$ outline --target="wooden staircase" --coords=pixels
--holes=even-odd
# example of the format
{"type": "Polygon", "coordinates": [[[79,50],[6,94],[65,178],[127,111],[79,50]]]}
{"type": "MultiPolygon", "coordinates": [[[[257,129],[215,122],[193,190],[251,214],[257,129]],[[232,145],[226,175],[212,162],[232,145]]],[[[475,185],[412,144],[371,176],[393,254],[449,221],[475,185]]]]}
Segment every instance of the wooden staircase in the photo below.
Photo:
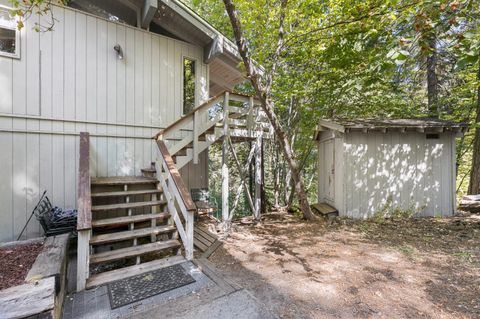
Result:
{"type": "Polygon", "coordinates": [[[159,266],[165,262],[161,258],[177,256],[176,261],[180,262],[185,259],[179,254],[181,247],[177,230],[166,209],[167,203],[162,197],[163,191],[158,187],[159,181],[152,174],[146,173],[153,168],[146,168],[142,177],[108,177],[91,179],[91,205],[92,220],[91,227],[89,266],[89,277],[86,284],[86,289],[120,278],[115,270],[102,272],[102,266],[114,265],[119,266],[129,273],[138,273],[139,265],[143,268],[155,265],[159,266]]]}
{"type": "Polygon", "coordinates": [[[199,155],[215,142],[232,143],[232,139],[243,140],[258,140],[269,132],[269,126],[252,97],[232,93],[224,92],[189,112],[153,137],[159,149],[159,159],[149,167],[141,170],[142,176],[89,178],[89,133],[81,133],[78,188],[78,216],[77,291],[96,286],[140,273],[192,259],[194,238],[193,223],[196,207],[178,170],[191,162],[198,163],[199,155]],[[111,264],[119,269],[111,270],[111,264]]]}

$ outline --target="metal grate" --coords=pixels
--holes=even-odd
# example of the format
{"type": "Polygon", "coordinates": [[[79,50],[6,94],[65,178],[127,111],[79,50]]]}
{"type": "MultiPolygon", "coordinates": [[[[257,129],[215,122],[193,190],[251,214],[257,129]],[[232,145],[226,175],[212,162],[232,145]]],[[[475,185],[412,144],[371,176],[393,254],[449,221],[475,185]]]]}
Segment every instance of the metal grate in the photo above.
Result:
{"type": "Polygon", "coordinates": [[[108,284],[108,288],[111,308],[113,309],[121,307],[131,303],[139,301],[167,291],[193,283],[195,280],[191,275],[187,273],[181,265],[175,265],[169,267],[134,276],[108,284]]]}

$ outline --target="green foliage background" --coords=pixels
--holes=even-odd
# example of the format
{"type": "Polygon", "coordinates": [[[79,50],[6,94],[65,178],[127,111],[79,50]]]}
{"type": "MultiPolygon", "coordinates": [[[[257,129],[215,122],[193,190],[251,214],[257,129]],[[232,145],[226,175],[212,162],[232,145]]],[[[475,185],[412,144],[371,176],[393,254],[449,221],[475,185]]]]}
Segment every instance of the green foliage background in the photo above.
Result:
{"type": "MultiPolygon", "coordinates": [[[[435,50],[438,56],[437,69],[440,118],[469,122],[473,129],[476,112],[480,45],[480,2],[476,0],[459,1],[343,0],[319,1],[307,0],[287,1],[286,8],[282,8],[281,1],[261,0],[236,0],[236,5],[241,17],[253,58],[263,66],[267,73],[271,72],[274,61],[279,64],[275,71],[274,94],[276,110],[293,139],[293,144],[309,189],[310,198],[315,200],[315,173],[316,151],[311,138],[319,118],[344,117],[411,117],[427,115],[426,58],[433,51],[428,45],[429,39],[436,39],[435,50]],[[279,16],[284,9],[285,16],[284,44],[277,58],[275,53],[279,36],[279,16]]],[[[266,186],[271,204],[286,205],[283,194],[290,190],[285,178],[288,173],[287,167],[272,143],[266,159],[266,186]]],[[[222,1],[216,0],[184,0],[187,4],[228,37],[233,38],[232,29],[222,1]]],[[[470,129],[464,138],[458,140],[458,178],[459,196],[467,190],[471,160],[471,150],[474,130],[470,129]]]]}

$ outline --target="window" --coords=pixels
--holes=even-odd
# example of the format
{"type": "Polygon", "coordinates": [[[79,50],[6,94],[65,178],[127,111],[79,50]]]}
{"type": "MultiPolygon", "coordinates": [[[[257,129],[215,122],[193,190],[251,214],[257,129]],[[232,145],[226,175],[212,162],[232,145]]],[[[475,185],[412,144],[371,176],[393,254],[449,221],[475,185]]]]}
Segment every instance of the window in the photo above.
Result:
{"type": "Polygon", "coordinates": [[[0,56],[4,56],[20,58],[20,50],[19,45],[20,41],[20,33],[16,27],[16,23],[14,18],[10,17],[8,9],[0,6],[0,56]]]}
{"type": "Polygon", "coordinates": [[[426,139],[439,139],[439,134],[426,134],[426,139]]]}
{"type": "Polygon", "coordinates": [[[195,61],[188,58],[184,58],[183,61],[183,114],[190,112],[195,106],[196,79],[196,72],[195,61]]]}

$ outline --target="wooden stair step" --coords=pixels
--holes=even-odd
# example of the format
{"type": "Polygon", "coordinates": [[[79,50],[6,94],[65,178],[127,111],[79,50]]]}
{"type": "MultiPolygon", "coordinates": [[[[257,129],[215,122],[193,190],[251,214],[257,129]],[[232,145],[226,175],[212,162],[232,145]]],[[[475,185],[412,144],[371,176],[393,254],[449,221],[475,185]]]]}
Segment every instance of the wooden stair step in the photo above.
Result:
{"type": "Polygon", "coordinates": [[[104,262],[119,260],[125,258],[130,258],[142,255],[153,252],[167,250],[175,248],[179,248],[181,246],[179,240],[169,240],[165,241],[160,241],[153,243],[146,244],[124,248],[114,250],[90,255],[90,264],[94,264],[104,262]]]}
{"type": "Polygon", "coordinates": [[[92,227],[101,227],[115,225],[123,225],[127,224],[134,223],[156,219],[164,219],[169,217],[171,215],[168,213],[160,213],[156,214],[146,214],[127,216],[118,217],[95,220],[92,221],[92,227]]]}
{"type": "Polygon", "coordinates": [[[173,256],[138,264],[140,265],[136,265],[110,271],[104,272],[94,275],[90,276],[87,280],[86,288],[89,289],[106,284],[111,282],[141,274],[155,270],[160,269],[185,262],[187,260],[182,256],[173,256]]]}
{"type": "Polygon", "coordinates": [[[163,190],[155,189],[147,189],[145,190],[126,191],[108,192],[104,192],[92,193],[91,196],[92,198],[105,197],[118,197],[125,196],[142,195],[157,194],[161,194],[163,190]]]}
{"type": "Polygon", "coordinates": [[[171,225],[161,226],[138,229],[126,231],[117,232],[113,233],[96,235],[91,237],[90,244],[99,244],[108,243],[127,240],[137,238],[144,237],[152,235],[156,235],[170,233],[176,231],[175,227],[171,225]]]}
{"type": "Polygon", "coordinates": [[[143,173],[155,173],[156,171],[156,169],[154,168],[142,168],[141,171],[143,173]]]}
{"type": "Polygon", "coordinates": [[[130,177],[103,177],[91,178],[91,185],[94,186],[106,185],[110,186],[117,185],[125,185],[146,184],[154,184],[158,183],[158,179],[151,177],[142,177],[138,176],[130,177]]]}
{"type": "Polygon", "coordinates": [[[121,209],[141,208],[142,207],[162,206],[167,204],[167,202],[162,200],[157,200],[157,201],[135,202],[116,204],[102,205],[92,206],[91,210],[92,212],[99,211],[105,211],[121,209]]]}

